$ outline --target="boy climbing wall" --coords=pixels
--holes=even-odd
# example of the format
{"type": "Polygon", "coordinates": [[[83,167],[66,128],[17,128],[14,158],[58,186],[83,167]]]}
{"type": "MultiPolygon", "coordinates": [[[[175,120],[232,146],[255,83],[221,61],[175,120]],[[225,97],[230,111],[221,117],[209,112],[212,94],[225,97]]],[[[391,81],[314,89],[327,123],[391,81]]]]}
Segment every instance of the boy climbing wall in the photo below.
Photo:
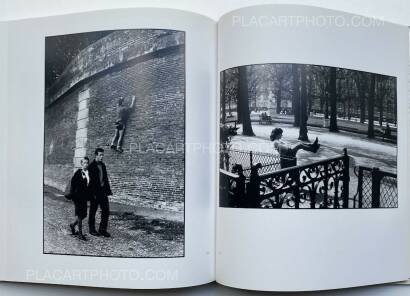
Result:
{"type": "Polygon", "coordinates": [[[115,123],[115,133],[111,143],[111,149],[115,150],[119,152],[123,152],[122,145],[122,144],[127,122],[130,114],[134,107],[135,103],[135,96],[133,96],[132,99],[130,106],[123,106],[124,101],[124,97],[120,97],[118,101],[117,115],[117,119],[115,123]]]}

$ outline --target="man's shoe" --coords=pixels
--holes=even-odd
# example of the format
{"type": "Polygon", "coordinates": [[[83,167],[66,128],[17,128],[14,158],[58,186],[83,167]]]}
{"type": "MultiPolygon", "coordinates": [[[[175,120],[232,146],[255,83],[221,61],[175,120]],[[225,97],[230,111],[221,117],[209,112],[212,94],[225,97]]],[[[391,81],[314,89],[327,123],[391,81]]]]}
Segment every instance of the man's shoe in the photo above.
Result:
{"type": "Polygon", "coordinates": [[[116,148],[116,146],[112,144],[110,147],[111,149],[115,150],[116,148]]]}
{"type": "Polygon", "coordinates": [[[116,151],[120,153],[123,153],[123,149],[121,147],[117,147],[116,151]]]}
{"type": "Polygon", "coordinates": [[[99,231],[99,234],[103,236],[109,238],[107,237],[111,237],[111,235],[106,231],[99,231]]]}
{"type": "Polygon", "coordinates": [[[89,232],[89,233],[94,236],[99,236],[100,234],[94,230],[92,231],[89,232]]]}
{"type": "Polygon", "coordinates": [[[87,237],[86,239],[85,235],[81,234],[80,233],[78,237],[80,240],[87,241],[87,237]]]}

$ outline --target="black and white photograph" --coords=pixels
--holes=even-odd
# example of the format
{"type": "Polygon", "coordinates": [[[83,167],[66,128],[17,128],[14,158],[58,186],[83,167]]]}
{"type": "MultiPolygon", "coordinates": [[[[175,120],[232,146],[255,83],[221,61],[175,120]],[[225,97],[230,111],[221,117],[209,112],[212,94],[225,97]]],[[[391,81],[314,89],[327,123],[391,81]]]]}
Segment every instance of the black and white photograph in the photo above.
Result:
{"type": "Polygon", "coordinates": [[[275,63],[248,65],[227,69],[220,73],[220,107],[219,206],[231,208],[296,209],[347,209],[398,208],[397,173],[397,77],[355,70],[320,65],[275,63]]]}
{"type": "Polygon", "coordinates": [[[185,32],[181,31],[158,29],[134,29],[126,30],[100,31],[45,37],[44,159],[43,216],[43,254],[53,254],[108,257],[147,258],[162,258],[185,257],[185,243],[185,32]]]}

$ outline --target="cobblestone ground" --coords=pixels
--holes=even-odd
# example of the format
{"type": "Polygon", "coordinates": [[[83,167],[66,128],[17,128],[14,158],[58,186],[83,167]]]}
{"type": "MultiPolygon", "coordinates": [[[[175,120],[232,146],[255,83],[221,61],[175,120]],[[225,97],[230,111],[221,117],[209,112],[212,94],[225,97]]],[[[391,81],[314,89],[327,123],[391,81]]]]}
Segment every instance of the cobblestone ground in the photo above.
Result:
{"type": "MultiPolygon", "coordinates": [[[[111,238],[96,237],[88,234],[88,228],[87,217],[83,223],[83,230],[88,240],[82,241],[72,235],[68,225],[74,221],[74,207],[71,201],[66,200],[62,195],[50,188],[45,188],[44,199],[44,253],[97,256],[134,257],[175,257],[184,255],[184,214],[155,210],[136,208],[110,203],[111,210],[108,230],[111,234],[111,238]]],[[[97,228],[100,218],[99,211],[96,218],[97,228]]]]}

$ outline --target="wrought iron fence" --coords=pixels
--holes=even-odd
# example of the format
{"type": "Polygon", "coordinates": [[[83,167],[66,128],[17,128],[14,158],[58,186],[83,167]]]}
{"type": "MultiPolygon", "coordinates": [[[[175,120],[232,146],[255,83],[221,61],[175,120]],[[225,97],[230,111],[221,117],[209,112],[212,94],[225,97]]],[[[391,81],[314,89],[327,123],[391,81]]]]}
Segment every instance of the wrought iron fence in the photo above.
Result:
{"type": "Polygon", "coordinates": [[[356,194],[353,201],[355,208],[393,208],[398,207],[397,174],[383,171],[377,168],[371,168],[362,166],[358,166],[354,171],[358,178],[358,185],[356,194]]]}
{"type": "Polygon", "coordinates": [[[355,174],[357,178],[357,193],[353,196],[349,194],[350,179],[349,172],[349,157],[345,148],[344,154],[338,157],[324,160],[301,166],[295,166],[280,170],[279,157],[273,154],[275,161],[271,161],[272,154],[260,153],[261,157],[267,157],[265,163],[262,158],[256,159],[254,154],[248,151],[231,150],[229,156],[228,171],[221,165],[220,176],[220,207],[262,208],[393,208],[398,207],[397,174],[383,171],[377,168],[371,168],[360,166],[355,168],[355,174]],[[232,173],[232,166],[235,162],[243,165],[246,170],[236,173],[232,173]],[[274,163],[271,172],[268,163],[274,163]],[[260,162],[266,165],[254,165],[260,162]]]}
{"type": "Polygon", "coordinates": [[[242,175],[237,175],[221,170],[220,179],[220,206],[225,207],[262,208],[300,208],[304,207],[313,208],[349,208],[349,159],[346,148],[344,154],[338,157],[332,158],[301,166],[296,166],[283,169],[265,174],[259,174],[260,166],[254,165],[251,169],[249,179],[242,175]]]}
{"type": "Polygon", "coordinates": [[[233,149],[222,149],[220,153],[220,168],[226,171],[232,172],[233,167],[237,164],[241,165],[243,169],[245,177],[249,177],[252,166],[259,163],[260,165],[259,174],[269,173],[280,169],[280,158],[278,154],[266,153],[260,152],[248,151],[233,149]]]}

